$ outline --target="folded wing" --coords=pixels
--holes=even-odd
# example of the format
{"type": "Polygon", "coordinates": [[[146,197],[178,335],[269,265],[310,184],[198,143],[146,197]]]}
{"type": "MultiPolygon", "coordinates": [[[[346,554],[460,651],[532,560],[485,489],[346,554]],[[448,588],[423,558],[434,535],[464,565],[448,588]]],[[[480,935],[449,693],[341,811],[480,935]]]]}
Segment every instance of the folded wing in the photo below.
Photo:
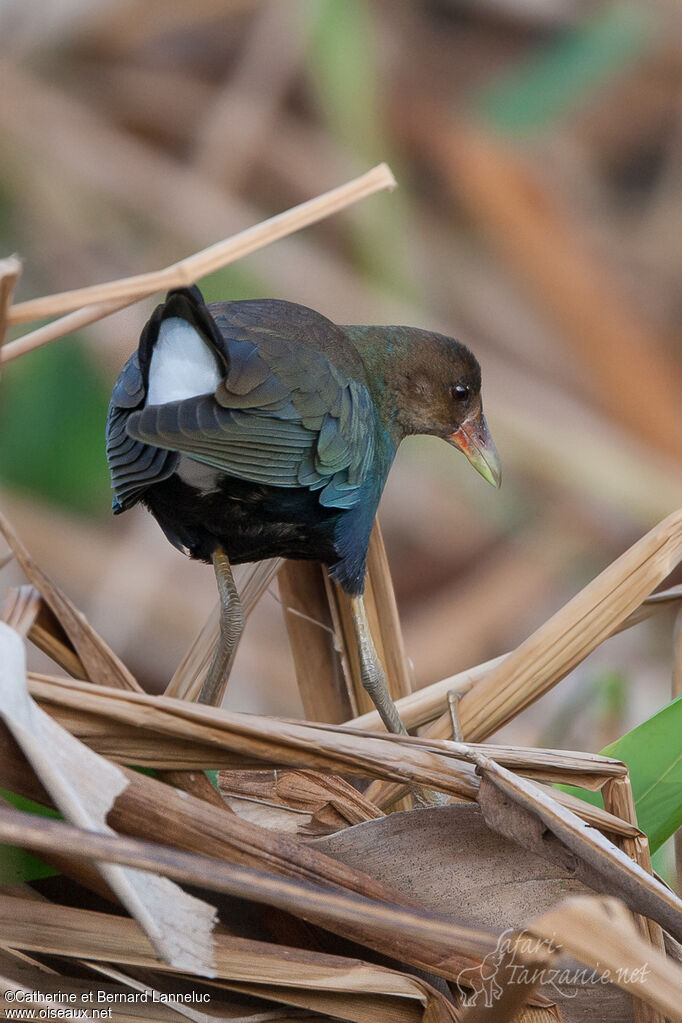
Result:
{"type": "Polygon", "coordinates": [[[347,377],[323,354],[296,341],[265,332],[256,339],[226,337],[223,330],[223,354],[230,369],[214,393],[141,408],[133,370],[125,369],[112,399],[122,416],[110,415],[110,443],[114,457],[112,477],[117,495],[121,484],[128,500],[146,477],[148,485],[168,475],[171,461],[180,452],[233,476],[256,483],[284,487],[303,487],[319,492],[320,503],[325,507],[350,508],[359,502],[361,486],[371,470],[374,451],[375,419],[371,398],[365,384],[347,377]],[[126,443],[160,451],[159,461],[146,464],[147,455],[126,443]],[[130,403],[121,407],[121,398],[130,403]]]}
{"type": "Polygon", "coordinates": [[[169,477],[176,467],[179,456],[171,451],[149,446],[131,436],[126,428],[131,411],[144,402],[145,389],[136,351],[128,360],[116,383],[109,406],[106,430],[106,452],[114,493],[113,512],[119,513],[134,505],[148,486],[169,477]]]}

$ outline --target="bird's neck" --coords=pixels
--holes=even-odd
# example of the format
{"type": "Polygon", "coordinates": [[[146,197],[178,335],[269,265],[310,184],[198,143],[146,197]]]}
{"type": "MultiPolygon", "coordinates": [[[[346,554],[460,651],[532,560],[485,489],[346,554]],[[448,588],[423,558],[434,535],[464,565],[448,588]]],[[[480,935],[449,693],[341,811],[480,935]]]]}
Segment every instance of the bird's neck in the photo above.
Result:
{"type": "Polygon", "coordinates": [[[415,358],[415,330],[403,327],[351,325],[343,328],[362,360],[367,376],[367,383],[382,423],[395,449],[407,434],[414,432],[406,418],[401,398],[405,391],[405,382],[415,358]]]}

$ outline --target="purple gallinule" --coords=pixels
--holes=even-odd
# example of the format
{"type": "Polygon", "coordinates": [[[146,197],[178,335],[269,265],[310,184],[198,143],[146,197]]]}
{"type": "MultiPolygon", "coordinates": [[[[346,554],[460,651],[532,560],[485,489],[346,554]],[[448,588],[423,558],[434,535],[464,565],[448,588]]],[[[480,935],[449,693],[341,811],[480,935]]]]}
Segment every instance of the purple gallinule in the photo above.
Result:
{"type": "Polygon", "coordinates": [[[230,565],[277,557],[322,561],[350,598],[363,682],[389,731],[404,731],[371,638],[363,601],[366,554],[376,510],[399,443],[407,434],[435,434],[458,448],[492,485],[500,485],[499,460],[482,412],[480,367],[470,350],[450,337],[405,326],[338,326],[319,313],[291,302],[269,299],[205,304],[197,287],[172,290],[144,326],[138,350],[129,358],[114,387],[107,422],[107,455],[114,493],[113,510],[119,514],[140,501],[150,510],[171,543],[190,557],[214,564],[221,601],[220,640],[198,700],[219,704],[244,622],[230,565]]]}

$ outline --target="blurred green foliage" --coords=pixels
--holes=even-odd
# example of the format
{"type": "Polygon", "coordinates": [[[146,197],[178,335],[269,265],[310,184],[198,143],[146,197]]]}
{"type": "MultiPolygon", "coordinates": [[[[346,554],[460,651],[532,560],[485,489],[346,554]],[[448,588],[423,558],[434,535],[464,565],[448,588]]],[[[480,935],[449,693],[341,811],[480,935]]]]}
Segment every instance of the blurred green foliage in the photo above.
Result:
{"type": "Polygon", "coordinates": [[[406,176],[393,149],[384,119],[384,106],[376,55],[377,49],[371,6],[360,0],[319,0],[309,8],[307,67],[315,97],[331,137],[357,159],[368,166],[383,161],[389,162],[402,187],[392,194],[390,200],[380,197],[356,210],[348,211],[354,255],[359,269],[379,284],[412,299],[416,298],[414,276],[408,270],[409,261],[404,240],[409,237],[406,176]]]}
{"type": "Polygon", "coordinates": [[[241,264],[232,264],[217,271],[201,279],[197,283],[207,303],[230,300],[231,301],[244,300],[262,296],[263,290],[258,277],[247,270],[241,264]]]}
{"type": "Polygon", "coordinates": [[[566,743],[579,743],[579,732],[585,721],[589,720],[590,727],[605,738],[622,730],[627,712],[630,683],[628,676],[621,671],[613,669],[600,672],[591,679],[588,685],[565,693],[564,700],[544,727],[540,740],[541,745],[551,748],[565,748],[566,743]]]}
{"type": "Polygon", "coordinates": [[[629,3],[607,3],[576,28],[567,31],[549,46],[540,48],[529,60],[519,62],[513,69],[485,88],[474,98],[473,107],[477,114],[499,131],[515,134],[529,134],[541,132],[550,127],[571,108],[614,76],[628,71],[634,61],[642,56],[654,37],[654,19],[643,6],[629,3]]]}
{"type": "Polygon", "coordinates": [[[110,504],[109,482],[104,450],[104,433],[109,390],[94,360],[77,338],[71,337],[47,346],[7,365],[2,375],[2,401],[0,405],[0,476],[6,483],[72,510],[83,513],[104,513],[110,504]]]}
{"type": "Polygon", "coordinates": [[[381,124],[378,83],[375,62],[374,37],[370,7],[361,0],[346,0],[341,4],[334,0],[319,0],[311,10],[311,23],[309,27],[310,46],[308,52],[309,69],[314,80],[316,96],[329,125],[340,142],[371,160],[385,159],[386,138],[381,124]]]}

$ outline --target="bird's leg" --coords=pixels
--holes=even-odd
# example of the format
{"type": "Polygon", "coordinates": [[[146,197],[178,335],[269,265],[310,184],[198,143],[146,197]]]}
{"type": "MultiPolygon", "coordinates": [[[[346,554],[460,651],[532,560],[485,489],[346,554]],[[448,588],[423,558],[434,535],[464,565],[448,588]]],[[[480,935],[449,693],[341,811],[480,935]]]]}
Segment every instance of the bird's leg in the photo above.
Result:
{"type": "Polygon", "coordinates": [[[389,691],[385,674],[374,644],[368,621],[363,596],[357,596],[350,599],[351,612],[359,660],[362,685],[370,697],[388,731],[395,734],[408,734],[389,691]]]}
{"type": "MultiPolygon", "coordinates": [[[[373,642],[363,598],[359,596],[350,598],[350,605],[360,666],[361,679],[363,686],[370,697],[388,731],[394,734],[408,734],[389,691],[385,673],[373,642]]],[[[443,794],[418,787],[413,790],[415,803],[422,807],[440,806],[450,801],[443,794]]]]}
{"type": "Polygon", "coordinates": [[[244,625],[243,611],[228,557],[221,548],[217,548],[212,557],[220,599],[220,628],[219,637],[212,661],[197,700],[200,703],[216,706],[221,704],[244,625]]]}

